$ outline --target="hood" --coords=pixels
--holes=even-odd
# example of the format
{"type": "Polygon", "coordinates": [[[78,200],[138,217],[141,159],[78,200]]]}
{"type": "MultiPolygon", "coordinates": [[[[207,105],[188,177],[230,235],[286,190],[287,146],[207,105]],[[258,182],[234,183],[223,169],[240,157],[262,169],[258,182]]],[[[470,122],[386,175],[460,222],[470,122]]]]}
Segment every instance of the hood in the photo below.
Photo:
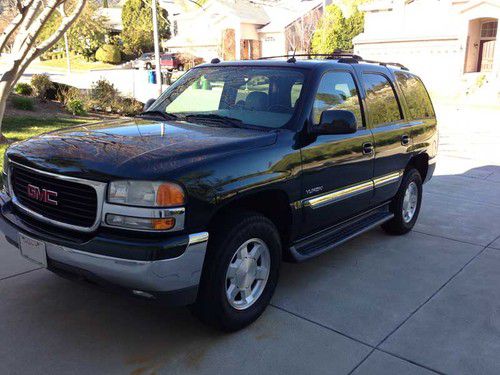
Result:
{"type": "Polygon", "coordinates": [[[181,121],[157,121],[141,119],[128,119],[80,126],[44,134],[13,145],[8,149],[7,154],[11,160],[46,171],[102,181],[119,178],[148,179],[159,179],[166,174],[184,166],[211,158],[231,154],[239,150],[262,147],[276,142],[276,132],[271,131],[267,132],[249,129],[214,127],[181,121]]]}

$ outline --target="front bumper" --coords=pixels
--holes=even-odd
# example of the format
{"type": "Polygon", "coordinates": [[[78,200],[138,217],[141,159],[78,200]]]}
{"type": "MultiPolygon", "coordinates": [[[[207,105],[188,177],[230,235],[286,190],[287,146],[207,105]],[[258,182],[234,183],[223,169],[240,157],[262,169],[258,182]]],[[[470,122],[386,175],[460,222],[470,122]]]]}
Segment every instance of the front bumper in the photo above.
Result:
{"type": "Polygon", "coordinates": [[[146,239],[125,241],[104,237],[97,237],[83,241],[71,241],[72,238],[52,236],[45,231],[39,230],[16,214],[7,196],[0,194],[1,211],[0,218],[0,230],[11,244],[19,248],[19,237],[20,233],[44,242],[46,246],[47,262],[48,269],[64,276],[87,280],[101,285],[112,286],[139,296],[154,298],[170,304],[179,305],[191,304],[195,300],[203,266],[208,240],[208,233],[204,232],[171,238],[165,241],[153,240],[149,243],[146,239]],[[176,254],[172,259],[162,255],[170,251],[176,254]],[[148,251],[144,252],[145,246],[148,251]]]}

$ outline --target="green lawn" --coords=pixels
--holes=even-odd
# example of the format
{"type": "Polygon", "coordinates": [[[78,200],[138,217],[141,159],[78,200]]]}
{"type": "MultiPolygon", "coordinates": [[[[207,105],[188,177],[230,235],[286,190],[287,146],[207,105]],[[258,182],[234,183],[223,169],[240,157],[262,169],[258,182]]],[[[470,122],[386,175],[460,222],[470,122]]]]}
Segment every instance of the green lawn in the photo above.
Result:
{"type": "MultiPolygon", "coordinates": [[[[116,69],[116,65],[109,64],[100,62],[96,62],[86,61],[82,56],[72,55],[70,58],[71,69],[74,70],[87,71],[93,69],[116,69]]],[[[59,59],[47,60],[38,62],[36,65],[39,66],[56,68],[67,69],[67,62],[66,58],[61,58],[59,59]]]]}
{"type": "MultiPolygon", "coordinates": [[[[44,118],[25,116],[18,116],[14,117],[8,117],[4,118],[2,127],[4,135],[11,141],[18,141],[27,139],[36,135],[66,127],[73,126],[94,121],[96,121],[92,119],[64,117],[56,118],[44,118]]],[[[0,145],[0,154],[1,152],[0,165],[2,171],[3,169],[3,155],[8,145],[0,145]]]]}

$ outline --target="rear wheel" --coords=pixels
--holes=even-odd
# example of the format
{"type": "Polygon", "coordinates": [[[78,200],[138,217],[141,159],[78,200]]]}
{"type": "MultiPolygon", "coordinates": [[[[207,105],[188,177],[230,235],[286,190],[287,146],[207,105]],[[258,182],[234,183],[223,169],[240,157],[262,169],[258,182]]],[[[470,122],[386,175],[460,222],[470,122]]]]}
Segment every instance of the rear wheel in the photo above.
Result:
{"type": "Polygon", "coordinates": [[[416,169],[412,168],[405,172],[401,185],[396,195],[393,199],[390,205],[391,210],[394,214],[394,218],[382,225],[383,229],[388,233],[398,235],[407,233],[412,229],[416,222],[419,214],[422,196],[422,180],[419,173],[416,169]]]}
{"type": "Polygon", "coordinates": [[[200,285],[197,301],[193,307],[193,312],[204,322],[226,331],[236,331],[252,323],[264,312],[274,292],[278,280],[281,257],[281,246],[280,237],[274,224],[265,216],[255,213],[247,212],[231,216],[211,237],[200,285]]]}

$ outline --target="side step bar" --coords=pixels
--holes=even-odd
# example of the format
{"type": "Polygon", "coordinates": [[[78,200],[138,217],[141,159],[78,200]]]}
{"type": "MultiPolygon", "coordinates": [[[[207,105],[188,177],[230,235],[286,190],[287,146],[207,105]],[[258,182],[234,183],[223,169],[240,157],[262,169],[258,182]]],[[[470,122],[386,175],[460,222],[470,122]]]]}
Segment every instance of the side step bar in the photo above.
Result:
{"type": "Polygon", "coordinates": [[[378,226],[394,217],[393,213],[389,212],[388,204],[387,204],[330,228],[323,230],[304,239],[295,242],[290,248],[290,253],[294,261],[299,262],[312,258],[330,250],[359,235],[378,226]]]}

